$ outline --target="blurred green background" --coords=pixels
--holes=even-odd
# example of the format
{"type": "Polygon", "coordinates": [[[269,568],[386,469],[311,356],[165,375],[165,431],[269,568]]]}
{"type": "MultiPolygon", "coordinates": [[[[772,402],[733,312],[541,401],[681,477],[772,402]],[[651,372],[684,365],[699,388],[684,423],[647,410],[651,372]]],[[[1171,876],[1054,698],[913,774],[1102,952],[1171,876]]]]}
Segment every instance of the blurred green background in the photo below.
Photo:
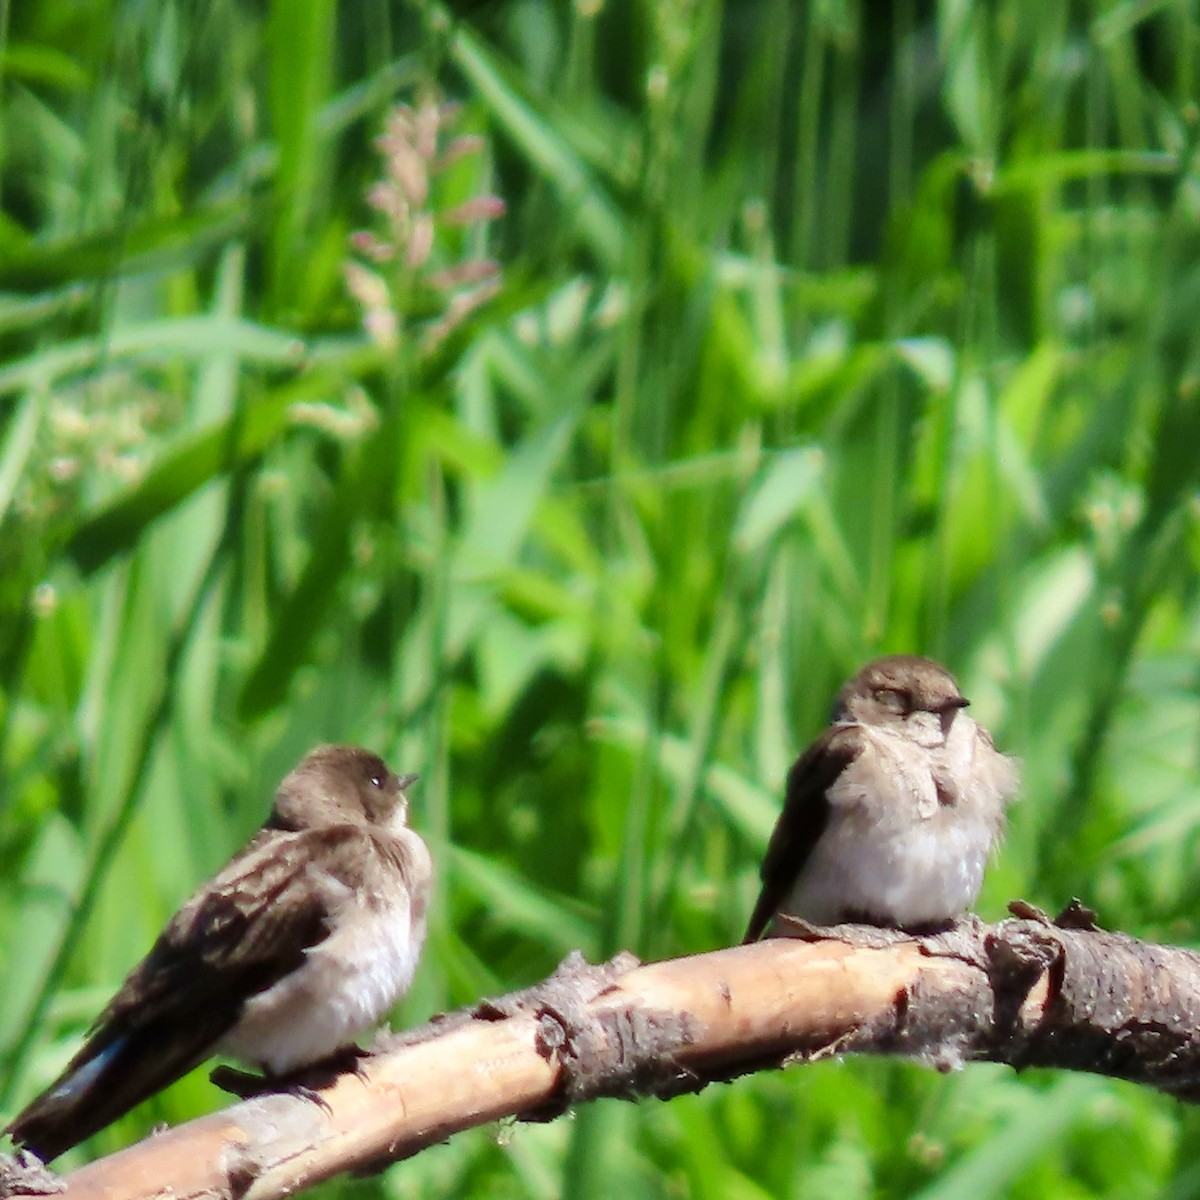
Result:
{"type": "MultiPolygon", "coordinates": [[[[400,1022],[537,981],[571,949],[659,957],[717,947],[740,937],[789,762],[821,725],[839,682],[877,651],[924,651],[948,662],[1003,747],[1024,759],[1026,787],[979,907],[991,919],[1016,895],[1053,909],[1077,894],[1111,927],[1184,944],[1197,939],[1200,579],[1200,13],[1193,3],[859,0],[458,0],[451,8],[395,2],[38,2],[0,6],[0,1112],[10,1115],[61,1067],[91,1019],[176,906],[263,818],[276,780],[314,742],[351,739],[422,775],[414,812],[440,867],[426,959],[400,1022]]],[[[849,1061],[750,1078],[665,1104],[602,1102],[548,1126],[475,1130],[372,1179],[322,1188],[356,1197],[1186,1197],[1200,1194],[1200,1121],[1194,1111],[1123,1083],[978,1066],[948,1077],[907,1064],[849,1061]]],[[[62,1162],[67,1166],[224,1102],[200,1071],[62,1162]]]]}

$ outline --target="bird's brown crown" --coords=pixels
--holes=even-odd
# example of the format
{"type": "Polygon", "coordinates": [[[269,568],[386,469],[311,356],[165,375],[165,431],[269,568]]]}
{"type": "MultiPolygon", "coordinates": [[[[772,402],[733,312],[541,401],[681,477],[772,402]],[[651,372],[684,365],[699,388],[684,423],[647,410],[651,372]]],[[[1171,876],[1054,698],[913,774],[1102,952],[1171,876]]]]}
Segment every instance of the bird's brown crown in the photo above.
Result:
{"type": "Polygon", "coordinates": [[[406,788],[417,780],[415,775],[397,776],[378,755],[359,747],[344,745],[323,745],[315,748],[282,780],[276,793],[270,825],[277,828],[299,830],[349,822],[366,822],[380,825],[393,822],[398,815],[404,820],[407,812],[406,788]]]}
{"type": "Polygon", "coordinates": [[[840,721],[862,718],[864,709],[874,710],[880,716],[905,717],[914,712],[946,713],[966,706],[969,702],[963,697],[953,676],[937,662],[920,656],[894,655],[879,658],[865,665],[839,692],[834,710],[834,719],[840,721]]]}

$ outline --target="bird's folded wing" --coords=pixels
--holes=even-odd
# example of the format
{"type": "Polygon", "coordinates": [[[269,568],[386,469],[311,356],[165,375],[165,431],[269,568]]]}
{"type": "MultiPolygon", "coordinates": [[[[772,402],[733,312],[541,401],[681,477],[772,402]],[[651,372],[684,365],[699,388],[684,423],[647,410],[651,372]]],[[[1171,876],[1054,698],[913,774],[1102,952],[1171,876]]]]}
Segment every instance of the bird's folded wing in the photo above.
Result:
{"type": "Polygon", "coordinates": [[[787,895],[824,829],[830,813],[826,792],[863,748],[863,731],[855,724],[838,724],[827,729],[794,764],[789,773],[783,810],[773,832],[761,867],[762,888],[743,941],[752,942],[759,938],[787,895]]]}
{"type": "Polygon", "coordinates": [[[264,831],[212,881],[175,914],[145,959],[134,969],[94,1025],[88,1040],[55,1083],[13,1121],[8,1130],[17,1142],[32,1147],[46,1161],[87,1137],[195,1067],[212,1053],[214,1045],[236,1022],[246,1000],[302,966],[306,951],[328,937],[331,902],[353,890],[361,878],[362,857],[382,853],[373,838],[358,827],[339,826],[290,834],[264,831]]]}

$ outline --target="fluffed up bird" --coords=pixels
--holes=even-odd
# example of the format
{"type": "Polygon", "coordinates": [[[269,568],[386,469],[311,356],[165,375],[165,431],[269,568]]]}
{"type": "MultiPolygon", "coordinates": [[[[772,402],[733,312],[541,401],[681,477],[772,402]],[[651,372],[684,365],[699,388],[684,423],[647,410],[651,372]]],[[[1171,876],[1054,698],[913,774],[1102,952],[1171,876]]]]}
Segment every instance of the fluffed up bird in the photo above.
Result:
{"type": "Polygon", "coordinates": [[[357,747],[333,745],[315,748],[280,783],[269,818],[250,843],[175,913],[145,958],[134,967],[60,1077],[7,1126],[12,1138],[48,1162],[217,1053],[260,1068],[269,1080],[322,1061],[349,1047],[358,1034],[378,1023],[410,985],[424,940],[433,865],[424,842],[408,825],[406,789],[417,777],[395,775],[378,756],[357,747]]]}
{"type": "Polygon", "coordinates": [[[912,929],[948,923],[969,909],[979,894],[987,861],[1003,830],[1005,805],[1019,788],[1017,762],[997,751],[990,735],[963,711],[968,704],[948,670],[924,657],[900,655],[880,658],[864,666],[838,693],[831,723],[790,769],[784,804],[761,867],[762,889],[743,940],[754,941],[766,930],[787,934],[786,915],[819,925],[850,921],[912,929]]]}

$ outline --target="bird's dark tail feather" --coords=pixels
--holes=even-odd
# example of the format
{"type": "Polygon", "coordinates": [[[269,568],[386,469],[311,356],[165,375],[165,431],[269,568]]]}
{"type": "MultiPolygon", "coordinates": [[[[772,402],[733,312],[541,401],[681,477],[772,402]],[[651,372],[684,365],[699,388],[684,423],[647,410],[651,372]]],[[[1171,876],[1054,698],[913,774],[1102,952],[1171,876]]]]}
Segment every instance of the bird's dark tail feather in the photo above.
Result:
{"type": "Polygon", "coordinates": [[[83,1047],[61,1075],[46,1091],[29,1104],[5,1130],[16,1143],[31,1150],[46,1163],[124,1115],[134,1106],[181,1077],[207,1056],[211,1036],[207,1032],[202,1045],[195,1045],[196,1039],[164,1039],[153,1030],[136,1030],[102,1042],[103,1029],[83,1047]]]}
{"type": "Polygon", "coordinates": [[[742,939],[742,944],[749,944],[757,941],[766,929],[773,915],[779,899],[765,887],[756,904],[748,923],[747,930],[742,939]]]}

